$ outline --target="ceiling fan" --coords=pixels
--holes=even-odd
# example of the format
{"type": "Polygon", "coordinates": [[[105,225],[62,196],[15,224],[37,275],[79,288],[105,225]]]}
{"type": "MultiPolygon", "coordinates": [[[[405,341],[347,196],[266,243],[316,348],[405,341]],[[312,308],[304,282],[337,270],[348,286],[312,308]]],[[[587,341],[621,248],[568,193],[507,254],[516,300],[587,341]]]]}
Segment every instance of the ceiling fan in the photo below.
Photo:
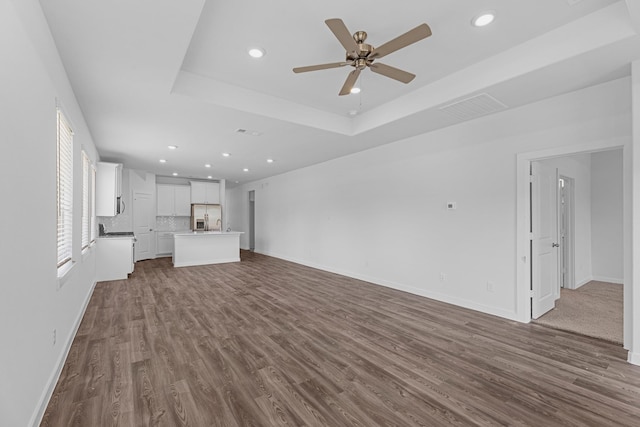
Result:
{"type": "Polygon", "coordinates": [[[363,31],[357,31],[352,36],[344,23],[341,19],[326,19],[326,24],[346,50],[346,61],[293,68],[293,73],[300,73],[340,67],[349,65],[355,68],[347,77],[339,95],[348,95],[358,79],[361,71],[368,67],[374,72],[407,84],[415,78],[414,74],[399,69],[382,63],[374,63],[374,61],[409,45],[428,37],[432,34],[430,27],[424,23],[376,48],[366,43],[367,33],[363,31]]]}

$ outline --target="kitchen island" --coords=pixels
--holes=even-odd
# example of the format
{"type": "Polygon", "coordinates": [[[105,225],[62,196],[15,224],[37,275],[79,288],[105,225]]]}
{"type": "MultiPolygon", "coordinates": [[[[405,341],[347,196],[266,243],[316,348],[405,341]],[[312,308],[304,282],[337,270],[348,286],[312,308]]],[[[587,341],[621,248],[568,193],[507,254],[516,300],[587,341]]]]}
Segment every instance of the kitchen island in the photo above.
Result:
{"type": "Polygon", "coordinates": [[[190,231],[192,232],[174,233],[174,247],[172,260],[174,267],[180,267],[223,263],[240,262],[240,249],[239,242],[242,232],[198,231],[190,231]]]}

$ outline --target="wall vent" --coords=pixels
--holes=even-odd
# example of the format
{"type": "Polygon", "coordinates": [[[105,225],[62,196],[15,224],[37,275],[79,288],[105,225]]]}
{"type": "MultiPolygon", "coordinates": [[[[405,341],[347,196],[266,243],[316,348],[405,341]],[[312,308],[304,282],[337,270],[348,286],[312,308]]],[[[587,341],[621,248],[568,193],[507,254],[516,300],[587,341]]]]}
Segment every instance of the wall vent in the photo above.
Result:
{"type": "Polygon", "coordinates": [[[448,114],[460,120],[469,120],[486,115],[507,109],[508,106],[486,93],[483,93],[448,104],[439,108],[439,110],[448,114]]]}

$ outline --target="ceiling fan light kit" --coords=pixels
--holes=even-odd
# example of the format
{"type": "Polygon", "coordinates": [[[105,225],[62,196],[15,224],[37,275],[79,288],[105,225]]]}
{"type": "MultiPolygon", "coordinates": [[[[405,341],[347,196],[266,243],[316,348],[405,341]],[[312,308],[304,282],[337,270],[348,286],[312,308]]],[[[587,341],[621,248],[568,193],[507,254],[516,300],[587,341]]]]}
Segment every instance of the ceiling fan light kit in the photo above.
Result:
{"type": "Polygon", "coordinates": [[[492,23],[495,19],[495,12],[493,11],[484,11],[473,18],[471,23],[475,27],[483,27],[488,25],[492,23]]]}
{"type": "Polygon", "coordinates": [[[350,72],[339,94],[340,96],[350,94],[362,70],[369,68],[376,73],[407,84],[415,78],[414,74],[399,69],[382,63],[374,63],[374,61],[409,45],[428,37],[432,34],[430,27],[424,23],[376,48],[369,44],[365,43],[367,36],[366,31],[357,31],[352,36],[344,23],[341,19],[326,19],[326,24],[344,48],[346,52],[345,62],[339,62],[294,68],[293,73],[300,73],[340,67],[349,65],[355,68],[350,72]]]}

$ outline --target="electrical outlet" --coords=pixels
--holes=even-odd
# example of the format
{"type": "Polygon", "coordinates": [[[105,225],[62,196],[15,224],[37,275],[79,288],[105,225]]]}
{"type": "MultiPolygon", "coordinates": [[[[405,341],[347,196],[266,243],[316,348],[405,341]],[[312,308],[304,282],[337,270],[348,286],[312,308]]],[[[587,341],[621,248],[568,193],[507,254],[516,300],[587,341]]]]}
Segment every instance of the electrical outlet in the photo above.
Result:
{"type": "Polygon", "coordinates": [[[440,282],[445,282],[447,277],[447,275],[445,273],[441,272],[440,275],[440,282]]]}
{"type": "Polygon", "coordinates": [[[489,280],[486,284],[487,291],[490,292],[494,292],[494,283],[490,281],[489,280]]]}
{"type": "Polygon", "coordinates": [[[55,329],[53,329],[52,338],[52,345],[54,346],[56,345],[57,335],[57,330],[55,329]]]}

